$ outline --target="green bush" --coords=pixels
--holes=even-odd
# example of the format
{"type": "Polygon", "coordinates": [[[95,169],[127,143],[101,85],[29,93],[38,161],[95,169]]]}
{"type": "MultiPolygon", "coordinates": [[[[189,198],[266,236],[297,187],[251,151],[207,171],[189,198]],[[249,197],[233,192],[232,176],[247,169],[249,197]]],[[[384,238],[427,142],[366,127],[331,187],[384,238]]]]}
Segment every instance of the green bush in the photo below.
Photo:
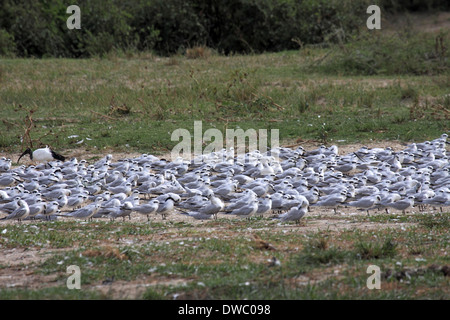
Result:
{"type": "MultiPolygon", "coordinates": [[[[97,55],[102,56],[115,49],[127,49],[130,47],[135,47],[135,39],[133,36],[129,22],[132,17],[129,13],[121,8],[118,1],[112,0],[97,1],[81,0],[76,4],[80,7],[81,13],[81,29],[76,29],[70,30],[65,27],[65,22],[63,32],[66,39],[66,45],[75,56],[87,57],[97,55]]],[[[70,16],[65,13],[64,16],[65,21],[70,16]]]]}
{"type": "Polygon", "coordinates": [[[6,30],[0,29],[0,56],[8,57],[12,57],[15,56],[16,52],[16,45],[13,36],[9,34],[6,30]]]}
{"type": "Polygon", "coordinates": [[[0,28],[4,29],[14,38],[18,56],[36,56],[40,57],[45,55],[57,57],[67,55],[69,55],[64,45],[63,35],[61,31],[66,26],[65,21],[60,18],[66,8],[64,6],[61,1],[49,1],[41,2],[30,0],[17,1],[11,0],[4,0],[2,6],[2,13],[0,17],[0,28]]]}
{"type": "Polygon", "coordinates": [[[193,44],[203,44],[207,35],[201,16],[196,11],[194,2],[179,0],[155,0],[151,1],[146,1],[134,7],[130,7],[129,9],[133,18],[130,22],[130,26],[138,38],[138,49],[154,50],[161,54],[166,54],[175,53],[188,47],[193,44]]]}
{"type": "MultiPolygon", "coordinates": [[[[81,10],[81,29],[70,30],[65,26],[69,16],[66,12],[67,2],[60,0],[35,1],[31,0],[1,0],[0,25],[2,46],[0,54],[6,55],[12,52],[22,57],[86,57],[96,55],[102,56],[111,51],[143,50],[155,52],[162,55],[182,53],[188,48],[196,46],[209,47],[222,54],[276,51],[298,48],[299,44],[315,44],[344,43],[359,32],[367,17],[366,9],[372,2],[377,3],[387,10],[396,11],[405,8],[412,10],[448,9],[449,5],[443,0],[426,1],[422,0],[357,0],[240,0],[221,1],[145,0],[141,1],[119,0],[94,1],[90,0],[78,0],[77,4],[81,10]]],[[[367,69],[367,65],[372,63],[371,58],[364,55],[351,57],[360,64],[359,68],[367,69]]]]}
{"type": "Polygon", "coordinates": [[[379,5],[384,8],[384,10],[391,12],[412,11],[435,10],[446,10],[450,9],[450,4],[448,0],[379,0],[379,5]]]}

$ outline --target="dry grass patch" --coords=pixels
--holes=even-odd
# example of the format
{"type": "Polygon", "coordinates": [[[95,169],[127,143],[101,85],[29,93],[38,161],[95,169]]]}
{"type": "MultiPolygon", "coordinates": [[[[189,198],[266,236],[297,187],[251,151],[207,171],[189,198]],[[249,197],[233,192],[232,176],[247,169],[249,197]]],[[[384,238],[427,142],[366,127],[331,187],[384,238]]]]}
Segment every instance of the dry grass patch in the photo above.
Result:
{"type": "Polygon", "coordinates": [[[185,56],[189,59],[207,59],[213,55],[213,50],[207,47],[203,46],[194,46],[194,47],[186,49],[186,53],[185,56]]]}
{"type": "Polygon", "coordinates": [[[100,256],[106,258],[114,258],[120,260],[127,260],[128,256],[122,252],[121,253],[117,247],[107,246],[102,246],[102,247],[94,249],[89,249],[82,252],[83,255],[89,257],[96,257],[100,256]]]}

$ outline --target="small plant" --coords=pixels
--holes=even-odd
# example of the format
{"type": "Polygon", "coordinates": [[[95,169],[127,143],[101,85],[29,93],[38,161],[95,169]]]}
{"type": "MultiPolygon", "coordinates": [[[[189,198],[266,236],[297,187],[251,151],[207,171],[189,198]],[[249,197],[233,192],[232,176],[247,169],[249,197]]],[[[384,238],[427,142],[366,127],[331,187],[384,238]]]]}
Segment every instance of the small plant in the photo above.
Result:
{"type": "Polygon", "coordinates": [[[146,290],[142,297],[142,299],[147,300],[163,300],[165,299],[164,295],[158,292],[153,288],[150,288],[146,290]]]}
{"type": "Polygon", "coordinates": [[[310,240],[305,246],[301,253],[297,258],[297,262],[302,266],[309,266],[330,265],[336,264],[340,263],[344,261],[350,256],[348,251],[339,248],[334,246],[329,246],[328,239],[322,236],[321,237],[310,240]]]}
{"type": "Polygon", "coordinates": [[[166,61],[164,65],[169,66],[178,66],[180,63],[179,59],[175,56],[170,56],[172,57],[169,57],[166,61]]]}
{"type": "Polygon", "coordinates": [[[116,104],[114,96],[113,95],[110,101],[109,111],[108,115],[110,116],[117,115],[119,116],[128,115],[131,113],[131,108],[125,104],[119,105],[116,104]]]}
{"type": "Polygon", "coordinates": [[[330,265],[340,263],[345,260],[346,256],[347,256],[347,252],[340,250],[336,247],[332,247],[325,250],[319,249],[313,250],[309,250],[300,255],[298,262],[303,265],[304,264],[312,266],[325,265],[330,265]]]}
{"type": "Polygon", "coordinates": [[[328,249],[329,245],[328,244],[328,240],[326,237],[322,237],[322,236],[317,239],[313,239],[309,244],[309,245],[311,248],[315,248],[319,250],[324,250],[328,249]]]}
{"type": "Polygon", "coordinates": [[[438,213],[434,214],[431,214],[425,215],[418,217],[419,223],[421,225],[429,229],[446,229],[450,228],[450,224],[449,215],[448,213],[438,213]]]}
{"type": "Polygon", "coordinates": [[[167,113],[164,107],[163,107],[159,104],[155,106],[155,110],[152,115],[152,119],[157,120],[159,121],[164,120],[167,118],[167,113]]]}
{"type": "Polygon", "coordinates": [[[377,242],[363,242],[361,241],[357,243],[355,248],[357,256],[361,257],[361,259],[369,260],[372,259],[378,259],[388,257],[394,257],[397,253],[397,244],[393,242],[391,238],[387,238],[383,243],[377,242]]]}
{"type": "Polygon", "coordinates": [[[418,102],[419,96],[417,89],[408,85],[406,88],[401,88],[400,93],[400,97],[402,100],[409,99],[413,100],[414,102],[418,102]]]}
{"type": "Polygon", "coordinates": [[[331,126],[326,124],[327,123],[322,123],[318,129],[317,138],[322,144],[326,145],[329,141],[329,136],[330,132],[334,131],[334,130],[331,126]]]}
{"type": "Polygon", "coordinates": [[[14,112],[18,112],[24,110],[26,114],[23,118],[22,122],[20,124],[20,120],[13,122],[3,119],[3,123],[9,127],[21,127],[24,133],[20,135],[21,147],[23,150],[25,145],[27,147],[33,148],[33,142],[37,142],[42,145],[41,139],[46,136],[52,134],[52,129],[42,136],[36,139],[32,139],[30,134],[32,130],[36,127],[34,122],[33,115],[38,109],[38,107],[32,108],[26,108],[19,104],[17,108],[14,109],[14,112]]]}
{"type": "Polygon", "coordinates": [[[297,109],[300,115],[301,114],[302,114],[309,109],[310,105],[307,99],[303,94],[298,100],[296,104],[297,105],[297,109]]]}
{"type": "Polygon", "coordinates": [[[373,91],[371,92],[365,92],[358,97],[357,100],[357,107],[360,108],[366,108],[371,109],[373,106],[375,95],[373,91]]]}
{"type": "Polygon", "coordinates": [[[210,48],[203,46],[197,46],[190,48],[186,49],[186,53],[185,56],[189,59],[205,59],[209,58],[212,54],[212,50],[210,48]]]}
{"type": "Polygon", "coordinates": [[[244,103],[249,101],[253,98],[252,92],[252,88],[248,85],[249,79],[249,72],[241,70],[234,70],[232,73],[231,78],[226,85],[226,97],[234,102],[240,103],[244,103]]]}
{"type": "Polygon", "coordinates": [[[422,246],[414,246],[410,248],[409,247],[408,253],[412,255],[420,255],[424,253],[425,251],[426,253],[426,248],[422,246]]]}

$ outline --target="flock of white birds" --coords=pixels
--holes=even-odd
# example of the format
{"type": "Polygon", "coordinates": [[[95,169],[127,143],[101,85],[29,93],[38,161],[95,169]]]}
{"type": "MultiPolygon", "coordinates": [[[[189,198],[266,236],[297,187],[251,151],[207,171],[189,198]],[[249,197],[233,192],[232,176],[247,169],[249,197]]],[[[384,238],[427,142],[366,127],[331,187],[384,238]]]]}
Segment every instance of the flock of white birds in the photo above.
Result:
{"type": "Polygon", "coordinates": [[[223,214],[230,217],[249,218],[253,216],[267,216],[280,221],[298,221],[316,207],[322,207],[337,213],[339,207],[350,207],[367,212],[389,213],[410,210],[445,210],[450,204],[450,162],[446,154],[447,134],[442,134],[439,138],[421,143],[410,143],[401,150],[363,147],[347,154],[339,154],[339,148],[335,145],[308,150],[300,146],[296,148],[279,148],[263,153],[258,151],[250,152],[241,157],[236,157],[233,150],[222,150],[188,161],[179,158],[171,162],[148,154],[114,161],[111,153],[93,163],[73,158],[69,160],[47,148],[23,152],[30,155],[31,160],[41,163],[13,167],[11,159],[0,158],[0,220],[54,220],[62,217],[89,220],[96,218],[114,219],[142,215],[149,219],[166,219],[179,214],[202,220],[211,219],[223,214]]]}

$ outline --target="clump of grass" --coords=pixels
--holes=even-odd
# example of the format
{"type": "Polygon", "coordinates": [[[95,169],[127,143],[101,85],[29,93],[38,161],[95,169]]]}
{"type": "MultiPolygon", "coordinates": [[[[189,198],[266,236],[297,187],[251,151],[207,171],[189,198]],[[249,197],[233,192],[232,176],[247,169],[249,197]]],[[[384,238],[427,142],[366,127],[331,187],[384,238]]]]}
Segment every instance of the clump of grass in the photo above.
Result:
{"type": "Polygon", "coordinates": [[[434,214],[430,214],[418,216],[416,219],[417,219],[419,224],[429,229],[446,229],[450,228],[450,213],[438,213],[434,214]]]}
{"type": "Polygon", "coordinates": [[[299,114],[302,114],[308,110],[310,105],[308,101],[304,95],[302,95],[298,100],[296,103],[297,109],[299,114]]]}
{"type": "Polygon", "coordinates": [[[363,259],[368,260],[373,259],[377,259],[393,257],[397,254],[397,244],[393,242],[391,238],[387,238],[384,242],[377,242],[361,241],[356,244],[355,249],[356,254],[363,259]]]}
{"type": "Polygon", "coordinates": [[[31,290],[28,288],[0,288],[0,298],[3,300],[53,300],[57,299],[64,300],[97,300],[104,299],[107,297],[101,293],[97,291],[91,290],[68,290],[66,286],[60,286],[56,287],[52,287],[44,288],[36,290],[31,290]]]}
{"type": "Polygon", "coordinates": [[[409,248],[408,253],[411,255],[420,255],[426,252],[426,248],[423,246],[416,245],[409,248]]]}
{"type": "Polygon", "coordinates": [[[144,293],[142,297],[142,299],[147,300],[163,300],[167,298],[161,293],[160,293],[153,288],[148,288],[144,293]]]}
{"type": "Polygon", "coordinates": [[[402,100],[406,99],[410,99],[415,102],[417,102],[419,98],[419,93],[417,89],[409,85],[405,88],[401,88],[400,93],[400,97],[402,100]]]}
{"type": "Polygon", "coordinates": [[[235,103],[245,103],[250,102],[253,98],[253,89],[250,83],[250,78],[251,72],[241,69],[237,69],[232,72],[229,80],[226,85],[226,89],[224,97],[226,100],[231,101],[235,103]]]}
{"type": "Polygon", "coordinates": [[[185,53],[186,58],[191,59],[205,59],[209,58],[212,54],[213,53],[212,49],[209,48],[204,46],[194,46],[194,47],[186,49],[186,55],[185,53]]]}
{"type": "Polygon", "coordinates": [[[357,100],[357,107],[360,108],[366,108],[371,109],[373,106],[375,98],[375,92],[371,91],[372,92],[365,92],[358,97],[357,100]]]}
{"type": "Polygon", "coordinates": [[[311,240],[307,243],[301,253],[297,257],[297,263],[301,266],[308,266],[312,267],[325,266],[337,264],[342,262],[346,260],[351,254],[350,252],[341,249],[332,245],[330,246],[326,237],[320,237],[311,240]]]}
{"type": "Polygon", "coordinates": [[[119,116],[128,115],[131,113],[131,108],[125,104],[119,106],[115,106],[111,105],[109,114],[111,115],[115,115],[119,116]]]}
{"type": "Polygon", "coordinates": [[[103,246],[105,247],[98,248],[94,248],[86,250],[82,253],[85,256],[89,257],[93,257],[102,256],[106,258],[112,258],[120,260],[123,260],[128,259],[127,255],[122,252],[120,252],[118,248],[109,246],[103,246]]]}
{"type": "Polygon", "coordinates": [[[450,111],[450,94],[447,94],[442,97],[438,99],[438,103],[445,109],[443,110],[447,110],[447,116],[450,111]]]}
{"type": "Polygon", "coordinates": [[[318,249],[314,250],[308,250],[302,254],[300,256],[298,260],[299,264],[304,265],[314,266],[325,265],[331,265],[339,263],[344,261],[346,256],[346,252],[342,251],[335,247],[332,247],[325,250],[318,249]]]}
{"type": "Polygon", "coordinates": [[[432,98],[425,98],[424,101],[419,101],[419,99],[409,106],[410,119],[419,119],[442,120],[450,120],[450,96],[446,95],[447,96],[440,97],[436,99],[432,98]]]}
{"type": "Polygon", "coordinates": [[[165,108],[160,105],[158,105],[157,104],[156,109],[153,114],[152,117],[154,120],[163,121],[161,120],[166,120],[167,116],[167,112],[166,112],[165,108]]]}
{"type": "Polygon", "coordinates": [[[313,248],[320,250],[326,250],[329,248],[328,239],[327,237],[320,237],[317,239],[313,239],[309,244],[310,247],[313,248]]]}
{"type": "Polygon", "coordinates": [[[178,66],[180,63],[179,59],[177,58],[178,57],[172,56],[168,58],[164,64],[166,65],[164,66],[178,66]]]}

